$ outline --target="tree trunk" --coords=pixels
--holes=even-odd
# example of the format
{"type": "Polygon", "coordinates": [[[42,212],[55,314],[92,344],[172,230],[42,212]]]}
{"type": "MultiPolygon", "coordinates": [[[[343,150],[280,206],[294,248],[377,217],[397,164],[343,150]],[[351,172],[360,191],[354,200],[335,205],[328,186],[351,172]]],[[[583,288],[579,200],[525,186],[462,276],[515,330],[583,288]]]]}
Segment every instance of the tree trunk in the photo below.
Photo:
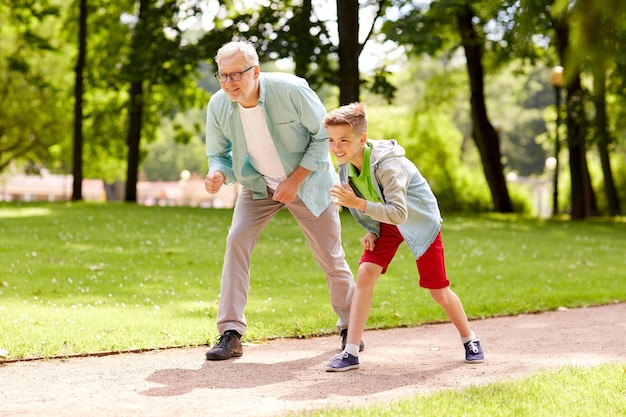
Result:
{"type": "Polygon", "coordinates": [[[312,25],[310,19],[312,11],[312,0],[304,0],[302,5],[296,16],[294,16],[294,22],[296,25],[297,31],[304,34],[298,43],[298,53],[295,54],[293,59],[295,64],[294,73],[296,75],[303,78],[307,78],[308,69],[311,64],[311,58],[314,54],[315,44],[311,41],[313,40],[310,34],[310,29],[312,25]]]}
{"type": "Polygon", "coordinates": [[[142,81],[138,80],[131,83],[130,92],[130,101],[129,128],[127,136],[127,141],[128,151],[125,202],[137,202],[137,193],[136,191],[138,176],[142,120],[143,106],[143,86],[142,81]]]}
{"type": "MultiPolygon", "coordinates": [[[[586,135],[584,106],[583,101],[583,93],[581,85],[579,71],[566,68],[566,75],[565,79],[567,95],[566,102],[566,113],[567,141],[569,153],[569,159],[571,183],[571,218],[577,220],[583,220],[590,214],[595,214],[597,210],[595,198],[587,165],[585,139],[586,135]]],[[[570,34],[567,20],[563,17],[555,19],[554,24],[556,46],[561,62],[567,62],[567,51],[569,47],[569,38],[570,34]]]]}
{"type": "Polygon", "coordinates": [[[609,126],[606,108],[606,67],[603,59],[598,59],[594,68],[594,101],[596,113],[595,124],[598,150],[600,158],[604,181],[604,191],[607,202],[607,211],[610,216],[614,216],[621,215],[621,210],[620,203],[611,168],[609,148],[611,139],[608,127],[609,126]]]}
{"type": "Polygon", "coordinates": [[[495,211],[501,213],[508,213],[513,212],[513,206],[508,191],[502,165],[498,134],[490,122],[488,118],[484,94],[484,73],[482,63],[482,45],[474,28],[472,22],[474,14],[469,4],[457,10],[457,20],[466,58],[471,91],[471,109],[473,137],[480,153],[483,169],[491,194],[495,211]]]}
{"type": "MultiPolygon", "coordinates": [[[[132,62],[130,67],[134,69],[135,73],[131,74],[131,82],[129,92],[129,126],[127,134],[127,144],[128,148],[125,199],[126,202],[137,202],[137,185],[140,155],[140,148],[144,100],[143,93],[143,75],[136,69],[141,68],[138,62],[132,62]]],[[[137,61],[142,59],[140,54],[137,48],[142,48],[139,33],[141,29],[140,25],[144,24],[150,3],[150,0],[140,0],[139,5],[139,18],[137,23],[131,44],[134,50],[131,54],[131,58],[137,61]]]]}
{"type": "Polygon", "coordinates": [[[621,215],[621,210],[620,203],[612,172],[610,160],[609,145],[611,141],[610,135],[608,131],[608,117],[606,112],[605,91],[605,73],[597,74],[594,78],[594,82],[596,117],[595,121],[597,134],[597,145],[600,158],[604,181],[604,190],[607,202],[607,208],[609,216],[614,216],[621,215]]]}
{"type": "Polygon", "coordinates": [[[597,211],[594,194],[587,165],[586,156],[586,145],[585,140],[586,136],[585,117],[583,102],[583,93],[579,75],[578,73],[567,85],[567,117],[566,121],[567,131],[567,141],[570,155],[569,157],[571,181],[571,197],[572,201],[571,214],[572,218],[581,220],[590,215],[595,215],[597,211]]]}
{"type": "Polygon", "coordinates": [[[84,67],[85,69],[86,53],[87,21],[87,0],[80,0],[78,46],[78,55],[75,70],[74,102],[73,145],[73,188],[71,200],[76,201],[82,200],[83,161],[82,153],[83,147],[83,133],[82,129],[83,115],[84,67]]]}
{"type": "Polygon", "coordinates": [[[339,42],[338,50],[339,60],[339,85],[340,93],[339,100],[341,105],[359,101],[360,91],[360,84],[358,60],[361,48],[358,41],[359,27],[358,17],[359,9],[359,4],[358,0],[337,0],[337,11],[339,42]]]}

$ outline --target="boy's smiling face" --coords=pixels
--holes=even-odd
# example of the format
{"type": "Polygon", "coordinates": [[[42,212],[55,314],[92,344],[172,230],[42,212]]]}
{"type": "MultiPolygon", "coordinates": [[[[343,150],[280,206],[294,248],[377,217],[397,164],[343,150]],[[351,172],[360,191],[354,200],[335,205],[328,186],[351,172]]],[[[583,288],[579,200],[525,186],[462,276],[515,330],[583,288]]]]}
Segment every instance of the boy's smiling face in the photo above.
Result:
{"type": "Polygon", "coordinates": [[[366,132],[360,135],[354,132],[350,125],[335,125],[326,127],[329,139],[330,152],[336,157],[338,164],[345,164],[349,162],[360,169],[362,164],[363,152],[363,147],[367,138],[366,132]]]}

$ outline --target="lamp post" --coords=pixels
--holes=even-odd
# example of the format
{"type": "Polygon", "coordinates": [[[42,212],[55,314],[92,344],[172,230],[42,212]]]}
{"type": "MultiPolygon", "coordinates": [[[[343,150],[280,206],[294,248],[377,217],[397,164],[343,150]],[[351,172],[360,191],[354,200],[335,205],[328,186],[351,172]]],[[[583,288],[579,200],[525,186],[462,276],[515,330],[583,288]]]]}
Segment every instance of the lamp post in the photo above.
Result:
{"type": "Polygon", "coordinates": [[[563,68],[562,66],[556,66],[551,70],[550,77],[550,82],[554,88],[556,101],[556,124],[555,137],[554,160],[553,187],[553,215],[557,215],[559,211],[558,206],[558,186],[559,164],[560,142],[559,133],[559,129],[561,122],[560,114],[561,100],[561,89],[564,85],[563,68]]]}

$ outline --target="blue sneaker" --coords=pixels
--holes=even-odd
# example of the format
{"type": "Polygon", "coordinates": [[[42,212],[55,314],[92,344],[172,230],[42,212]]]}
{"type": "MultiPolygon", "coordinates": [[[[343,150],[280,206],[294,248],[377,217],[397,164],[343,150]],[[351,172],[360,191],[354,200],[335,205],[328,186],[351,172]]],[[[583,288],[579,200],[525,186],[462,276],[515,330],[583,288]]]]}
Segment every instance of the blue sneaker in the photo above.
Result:
{"type": "Polygon", "coordinates": [[[484,355],[478,339],[477,339],[464,343],[465,351],[466,355],[465,356],[465,362],[470,363],[481,363],[484,359],[484,355]]]}
{"type": "Polygon", "coordinates": [[[326,371],[331,372],[341,372],[359,368],[359,361],[357,356],[354,356],[346,352],[341,352],[333,357],[330,361],[326,367],[326,371]]]}

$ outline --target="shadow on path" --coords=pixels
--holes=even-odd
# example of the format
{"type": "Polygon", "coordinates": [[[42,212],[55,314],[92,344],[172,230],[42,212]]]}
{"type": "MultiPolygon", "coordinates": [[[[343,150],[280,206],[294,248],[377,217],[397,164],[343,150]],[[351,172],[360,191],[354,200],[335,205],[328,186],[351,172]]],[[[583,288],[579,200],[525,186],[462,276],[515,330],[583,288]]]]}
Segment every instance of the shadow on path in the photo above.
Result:
{"type": "Polygon", "coordinates": [[[141,395],[156,396],[172,396],[185,394],[199,388],[226,389],[240,389],[251,388],[294,380],[298,372],[305,368],[313,366],[318,366],[320,362],[330,357],[331,353],[325,353],[318,356],[279,363],[258,363],[239,361],[238,359],[222,361],[206,361],[199,370],[187,369],[165,369],[156,371],[145,380],[161,384],[165,387],[152,388],[142,392],[141,395]]]}
{"type": "Polygon", "coordinates": [[[146,378],[146,381],[164,385],[139,392],[142,396],[166,397],[184,395],[197,389],[230,390],[250,389],[271,385],[284,385],[284,395],[280,399],[291,401],[307,401],[323,399],[329,396],[347,396],[375,394],[414,384],[468,365],[459,361],[446,363],[439,366],[424,366],[424,370],[416,371],[415,367],[408,367],[401,364],[390,364],[369,369],[368,372],[353,372],[330,373],[324,371],[323,365],[336,351],[295,360],[272,363],[264,363],[245,361],[238,359],[215,362],[206,360],[200,369],[161,369],[146,378]]]}

